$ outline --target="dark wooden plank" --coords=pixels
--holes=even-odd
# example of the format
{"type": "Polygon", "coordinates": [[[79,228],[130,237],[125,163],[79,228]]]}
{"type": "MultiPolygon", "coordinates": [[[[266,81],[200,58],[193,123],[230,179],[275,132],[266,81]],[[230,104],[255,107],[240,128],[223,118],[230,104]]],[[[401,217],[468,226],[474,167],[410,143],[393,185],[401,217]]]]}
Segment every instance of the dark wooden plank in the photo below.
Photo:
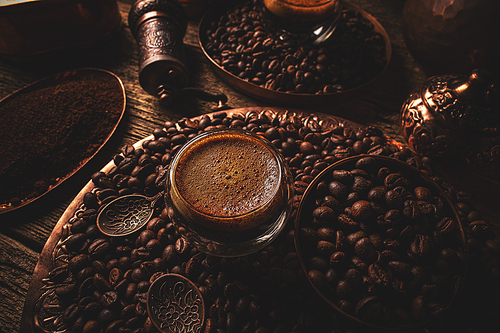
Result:
{"type": "Polygon", "coordinates": [[[1,311],[0,320],[0,332],[17,332],[19,329],[24,300],[26,297],[33,270],[39,257],[38,253],[11,238],[0,234],[0,307],[1,311]]]}

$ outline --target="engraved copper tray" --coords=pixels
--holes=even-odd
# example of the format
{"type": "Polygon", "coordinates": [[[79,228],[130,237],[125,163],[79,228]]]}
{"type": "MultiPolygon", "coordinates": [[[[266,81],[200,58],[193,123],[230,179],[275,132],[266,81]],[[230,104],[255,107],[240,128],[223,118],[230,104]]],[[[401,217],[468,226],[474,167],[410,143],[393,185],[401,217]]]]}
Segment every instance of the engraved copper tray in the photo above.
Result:
{"type": "Polygon", "coordinates": [[[390,39],[384,27],[371,15],[356,5],[347,2],[343,2],[344,9],[348,9],[356,11],[373,24],[374,31],[381,34],[385,42],[386,60],[385,66],[381,72],[371,80],[356,87],[341,92],[318,94],[304,94],[284,92],[268,89],[246,81],[240,78],[226,70],[213,59],[206,50],[207,37],[202,33],[210,29],[210,25],[212,21],[218,19],[224,11],[231,8],[236,5],[234,1],[229,1],[213,8],[205,14],[199,24],[199,45],[206,57],[210,60],[211,66],[215,73],[228,84],[243,93],[252,97],[268,102],[277,103],[281,105],[309,108],[313,107],[330,105],[332,103],[345,101],[355,96],[370,86],[380,78],[386,70],[390,62],[392,53],[392,48],[390,39]]]}
{"type": "MultiPolygon", "coordinates": [[[[56,332],[44,330],[46,320],[55,320],[47,317],[41,317],[39,311],[42,303],[51,301],[52,291],[50,287],[44,281],[47,277],[49,272],[55,267],[54,264],[57,258],[65,255],[61,249],[62,243],[69,233],[68,223],[82,207],[83,199],[84,195],[95,187],[90,180],[81,190],[75,198],[70,204],[57,223],[47,241],[43,249],[33,274],[23,312],[21,328],[20,332],[24,333],[40,331],[47,332],[56,332]]],[[[277,108],[251,107],[247,108],[234,109],[227,111],[228,115],[237,114],[245,114],[249,112],[269,112],[274,113],[279,117],[285,118],[293,115],[297,115],[306,123],[311,119],[320,119],[324,127],[328,129],[336,125],[354,128],[361,127],[355,123],[335,116],[324,114],[313,114],[306,111],[300,110],[277,108]]],[[[115,164],[111,161],[100,170],[107,173],[115,164]]],[[[136,148],[141,146],[143,141],[153,138],[152,134],[134,144],[136,148]]],[[[57,314],[65,309],[57,309],[57,305],[54,305],[57,314]]],[[[201,117],[194,117],[193,119],[198,119],[201,117]]]]}
{"type": "MultiPolygon", "coordinates": [[[[51,333],[68,331],[62,324],[61,316],[65,309],[57,301],[54,290],[54,286],[49,277],[49,273],[69,255],[64,252],[64,242],[69,233],[69,226],[72,220],[84,209],[83,202],[84,195],[95,187],[90,180],[81,190],[65,211],[54,228],[41,253],[40,257],[33,274],[23,311],[20,332],[24,333],[33,332],[44,332],[51,333]],[[43,305],[45,310],[41,311],[43,305]]],[[[288,109],[276,107],[250,107],[224,111],[228,116],[253,114],[254,115],[264,114],[279,120],[298,119],[302,125],[310,126],[313,122],[321,127],[320,131],[327,131],[337,126],[352,129],[364,127],[352,122],[335,116],[319,113],[313,113],[299,109],[288,109]]],[[[457,317],[463,316],[460,312],[450,311],[451,315],[445,323],[439,322],[434,322],[419,329],[414,333],[433,332],[447,332],[447,327],[457,325],[457,317]]],[[[387,145],[394,152],[398,152],[401,148],[395,141],[388,138],[387,145]]],[[[108,173],[114,166],[115,162],[111,161],[100,170],[108,173]]],[[[154,137],[151,135],[135,143],[134,147],[139,148],[145,140],[149,140],[154,137]]],[[[440,183],[448,195],[450,189],[448,184],[440,183]]],[[[471,305],[465,304],[463,311],[468,311],[471,305]]],[[[189,119],[198,121],[202,116],[189,119]]],[[[410,161],[411,164],[420,162],[410,161]]],[[[210,116],[216,113],[206,114],[210,116]]],[[[330,327],[335,330],[338,327],[330,327]]]]}
{"type": "Polygon", "coordinates": [[[77,172],[98,153],[109,140],[122,120],[126,106],[126,98],[124,86],[120,78],[111,72],[101,69],[85,68],[63,72],[37,81],[7,96],[0,101],[0,108],[10,100],[17,98],[22,98],[23,94],[35,91],[38,89],[63,83],[69,80],[82,80],[88,77],[98,77],[110,79],[116,83],[115,85],[122,97],[121,105],[119,105],[119,114],[116,122],[104,140],[100,143],[99,147],[73,167],[74,170],[65,175],[59,175],[59,178],[55,184],[50,185],[46,191],[34,197],[25,199],[18,205],[6,204],[4,205],[0,204],[0,214],[15,210],[25,206],[34,201],[40,198],[58,186],[77,172]]]}

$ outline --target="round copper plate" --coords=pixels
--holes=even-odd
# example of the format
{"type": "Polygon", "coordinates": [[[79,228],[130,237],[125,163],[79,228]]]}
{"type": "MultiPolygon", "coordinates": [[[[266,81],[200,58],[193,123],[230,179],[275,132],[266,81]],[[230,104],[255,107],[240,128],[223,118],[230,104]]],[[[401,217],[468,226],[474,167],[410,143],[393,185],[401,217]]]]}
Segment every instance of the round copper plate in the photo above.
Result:
{"type": "MultiPolygon", "coordinates": [[[[349,229],[353,227],[342,225],[335,217],[322,224],[312,222],[312,212],[316,205],[315,200],[323,198],[324,194],[320,196],[316,189],[319,182],[324,181],[328,183],[333,180],[332,171],[337,170],[347,170],[360,169],[355,163],[360,159],[368,156],[375,159],[375,165],[377,169],[384,167],[388,168],[391,173],[398,173],[404,176],[410,183],[404,187],[412,187],[423,186],[429,188],[434,198],[439,197],[443,201],[442,215],[453,219],[454,231],[452,236],[454,241],[454,250],[466,252],[466,243],[464,231],[458,214],[446,193],[432,180],[417,169],[401,161],[384,156],[364,155],[359,155],[340,160],[326,168],[316,176],[306,189],[299,204],[295,225],[294,239],[299,261],[308,280],[317,293],[335,310],[354,321],[371,328],[384,329],[402,329],[415,328],[430,322],[434,318],[430,315],[423,321],[419,322],[415,321],[411,324],[403,324],[395,326],[384,326],[379,322],[369,322],[361,319],[357,312],[345,312],[339,305],[340,298],[334,288],[317,286],[309,274],[312,269],[310,262],[305,256],[317,255],[316,248],[312,249],[305,246],[305,238],[301,237],[301,227],[318,228],[328,226],[344,233],[345,237],[344,243],[348,243],[348,239],[354,232],[362,229],[349,229]]],[[[371,275],[367,272],[363,283],[363,287],[359,286],[359,299],[349,299],[358,308],[374,300],[387,299],[387,294],[391,290],[372,288],[376,291],[364,291],[364,286],[370,284],[371,275]]],[[[453,272],[455,279],[450,279],[450,286],[453,296],[445,300],[449,302],[442,307],[443,311],[447,309],[453,301],[463,286],[466,269],[466,262],[461,262],[453,272]]],[[[365,220],[359,220],[380,234],[383,232],[377,229],[377,212],[365,220]]],[[[402,256],[398,259],[391,259],[411,262],[415,265],[420,265],[423,260],[402,256]]],[[[339,211],[344,212],[344,207],[351,207],[341,200],[339,211]]],[[[342,272],[349,267],[343,268],[337,267],[336,274],[343,277],[342,272]]],[[[375,175],[369,179],[373,179],[374,187],[380,182],[375,175]]],[[[427,232],[434,238],[433,227],[429,227],[427,232]]],[[[366,196],[360,195],[359,200],[368,200],[366,196]]],[[[340,251],[349,252],[344,247],[334,251],[340,251]]],[[[389,306],[383,302],[383,307],[395,306],[391,302],[389,306]]],[[[384,316],[376,316],[373,320],[379,320],[384,316]]],[[[367,260],[366,265],[373,263],[367,260]]],[[[375,260],[376,264],[383,260],[375,260]]],[[[400,250],[398,254],[406,251],[400,250]]],[[[397,306],[402,306],[399,302],[397,306]]]]}
{"type": "Polygon", "coordinates": [[[344,2],[344,8],[353,10],[359,13],[366,19],[372,23],[374,27],[374,31],[381,34],[385,42],[386,58],[386,62],[385,66],[378,76],[369,81],[351,89],[340,92],[319,94],[304,94],[284,92],[265,88],[255,84],[246,81],[229,72],[219,65],[210,55],[206,50],[207,38],[204,33],[210,29],[210,25],[212,21],[217,19],[227,10],[233,7],[236,2],[230,1],[224,5],[215,7],[204,15],[199,24],[199,44],[206,57],[210,60],[212,68],[216,74],[228,84],[243,93],[252,97],[269,102],[298,107],[315,107],[328,105],[332,103],[344,101],[353,97],[374,83],[386,70],[390,62],[392,51],[390,39],[383,26],[371,15],[359,7],[350,3],[344,2]]]}
{"type": "MultiPolygon", "coordinates": [[[[21,198],[21,203],[14,205],[11,203],[0,204],[0,214],[15,210],[25,206],[43,196],[58,186],[73,175],[95,156],[108,141],[115,131],[119,124],[125,111],[126,103],[125,89],[120,78],[111,72],[99,69],[89,68],[84,68],[64,72],[51,76],[35,82],[15,92],[0,100],[0,109],[7,103],[15,99],[22,99],[24,94],[36,91],[40,89],[65,83],[71,80],[76,80],[80,81],[90,77],[108,80],[113,83],[113,89],[121,95],[120,103],[117,107],[117,114],[109,114],[109,117],[114,116],[116,120],[106,136],[95,148],[87,150],[87,154],[77,164],[67,167],[71,170],[68,174],[53,175],[57,182],[54,184],[50,184],[44,192],[31,197],[21,198]]],[[[111,112],[108,110],[102,110],[102,112],[111,112]]],[[[64,131],[64,128],[59,129],[64,131]]]]}
{"type": "MultiPolygon", "coordinates": [[[[50,272],[61,263],[57,261],[68,259],[68,255],[64,245],[71,234],[69,230],[71,225],[84,211],[83,198],[86,193],[91,191],[96,187],[90,180],[81,190],[67,208],[57,223],[43,248],[38,262],[34,270],[23,311],[21,328],[20,332],[25,333],[36,331],[51,333],[58,331],[57,327],[61,324],[61,317],[65,309],[58,303],[54,285],[49,276],[50,272]],[[44,311],[47,308],[54,310],[50,312],[44,311]]],[[[313,113],[299,109],[288,109],[276,107],[249,107],[224,111],[230,116],[237,115],[265,114],[269,117],[280,119],[287,119],[299,122],[307,126],[312,121],[318,122],[323,130],[327,131],[336,126],[351,128],[360,128],[358,124],[342,118],[322,113],[313,113]]],[[[133,144],[135,148],[141,147],[144,141],[154,139],[153,134],[133,144]]],[[[107,173],[114,167],[115,163],[111,161],[100,170],[107,173]]],[[[199,120],[202,116],[191,118],[199,120]]]]}

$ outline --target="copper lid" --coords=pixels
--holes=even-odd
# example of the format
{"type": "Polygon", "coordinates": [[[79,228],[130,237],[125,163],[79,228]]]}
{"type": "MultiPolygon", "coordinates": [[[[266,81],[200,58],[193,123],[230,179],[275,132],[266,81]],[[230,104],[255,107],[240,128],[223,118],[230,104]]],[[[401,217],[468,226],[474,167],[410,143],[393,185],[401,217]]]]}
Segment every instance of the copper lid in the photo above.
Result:
{"type": "Polygon", "coordinates": [[[421,97],[428,109],[441,124],[451,129],[459,131],[476,132],[492,125],[492,118],[496,118],[492,97],[494,86],[491,78],[491,74],[483,70],[476,69],[471,73],[469,77],[452,75],[442,75],[429,78],[421,87],[421,97]]]}

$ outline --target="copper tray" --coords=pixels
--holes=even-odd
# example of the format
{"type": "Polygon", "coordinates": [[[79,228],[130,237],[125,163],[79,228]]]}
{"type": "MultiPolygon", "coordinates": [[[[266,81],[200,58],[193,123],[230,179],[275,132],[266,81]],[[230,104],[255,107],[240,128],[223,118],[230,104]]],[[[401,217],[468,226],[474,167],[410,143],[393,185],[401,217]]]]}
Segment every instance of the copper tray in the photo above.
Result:
{"type": "Polygon", "coordinates": [[[362,16],[373,24],[374,30],[382,35],[385,41],[386,55],[386,63],[381,73],[370,81],[363,84],[355,88],[338,93],[316,94],[307,94],[289,93],[268,89],[246,81],[225,70],[218,64],[214,60],[207,52],[205,46],[207,43],[206,37],[201,33],[207,31],[210,27],[210,23],[215,19],[220,17],[225,11],[235,5],[235,1],[230,1],[223,5],[215,7],[204,15],[199,24],[199,33],[198,37],[201,50],[210,61],[212,69],[221,79],[231,86],[243,93],[252,97],[268,102],[277,103],[283,105],[308,108],[319,106],[326,106],[336,102],[341,102],[352,98],[373,84],[386,70],[390,62],[392,52],[391,41],[384,27],[371,15],[359,7],[355,5],[345,2],[343,4],[344,8],[354,10],[362,14],[362,16]]]}
{"type": "MultiPolygon", "coordinates": [[[[82,206],[84,195],[95,187],[90,180],[81,190],[67,208],[57,223],[47,241],[42,251],[34,271],[25,303],[21,323],[21,328],[20,332],[24,333],[40,331],[47,332],[52,332],[44,329],[42,321],[48,318],[41,318],[39,311],[40,307],[43,302],[50,302],[51,290],[44,281],[48,274],[54,267],[54,263],[60,252],[61,243],[69,233],[68,222],[82,206]]],[[[330,115],[318,113],[313,114],[303,110],[295,109],[255,107],[242,108],[225,111],[228,115],[237,114],[245,114],[249,112],[272,112],[276,113],[278,117],[285,117],[296,115],[300,117],[303,121],[307,123],[309,119],[316,119],[321,120],[321,124],[327,129],[337,125],[354,128],[362,126],[350,121],[330,115]]],[[[100,170],[107,173],[114,166],[114,162],[111,161],[100,170]]],[[[140,147],[143,141],[153,139],[153,134],[133,144],[136,148],[140,147]]],[[[200,116],[191,119],[199,119],[200,116]]]]}
{"type": "Polygon", "coordinates": [[[7,96],[0,101],[0,107],[9,100],[17,97],[25,93],[32,91],[51,85],[62,83],[68,79],[82,79],[89,76],[97,76],[110,78],[116,82],[123,97],[122,102],[120,115],[116,123],[109,133],[105,140],[101,144],[92,154],[75,165],[73,171],[66,175],[61,175],[57,183],[48,187],[47,191],[35,197],[25,200],[19,205],[15,206],[9,205],[0,205],[0,214],[15,210],[25,206],[34,201],[40,198],[58,186],[73,175],[89,162],[102,148],[109,140],[122,120],[126,106],[126,99],[124,86],[120,78],[114,74],[106,70],[90,68],[79,69],[63,72],[37,81],[7,96]]]}

